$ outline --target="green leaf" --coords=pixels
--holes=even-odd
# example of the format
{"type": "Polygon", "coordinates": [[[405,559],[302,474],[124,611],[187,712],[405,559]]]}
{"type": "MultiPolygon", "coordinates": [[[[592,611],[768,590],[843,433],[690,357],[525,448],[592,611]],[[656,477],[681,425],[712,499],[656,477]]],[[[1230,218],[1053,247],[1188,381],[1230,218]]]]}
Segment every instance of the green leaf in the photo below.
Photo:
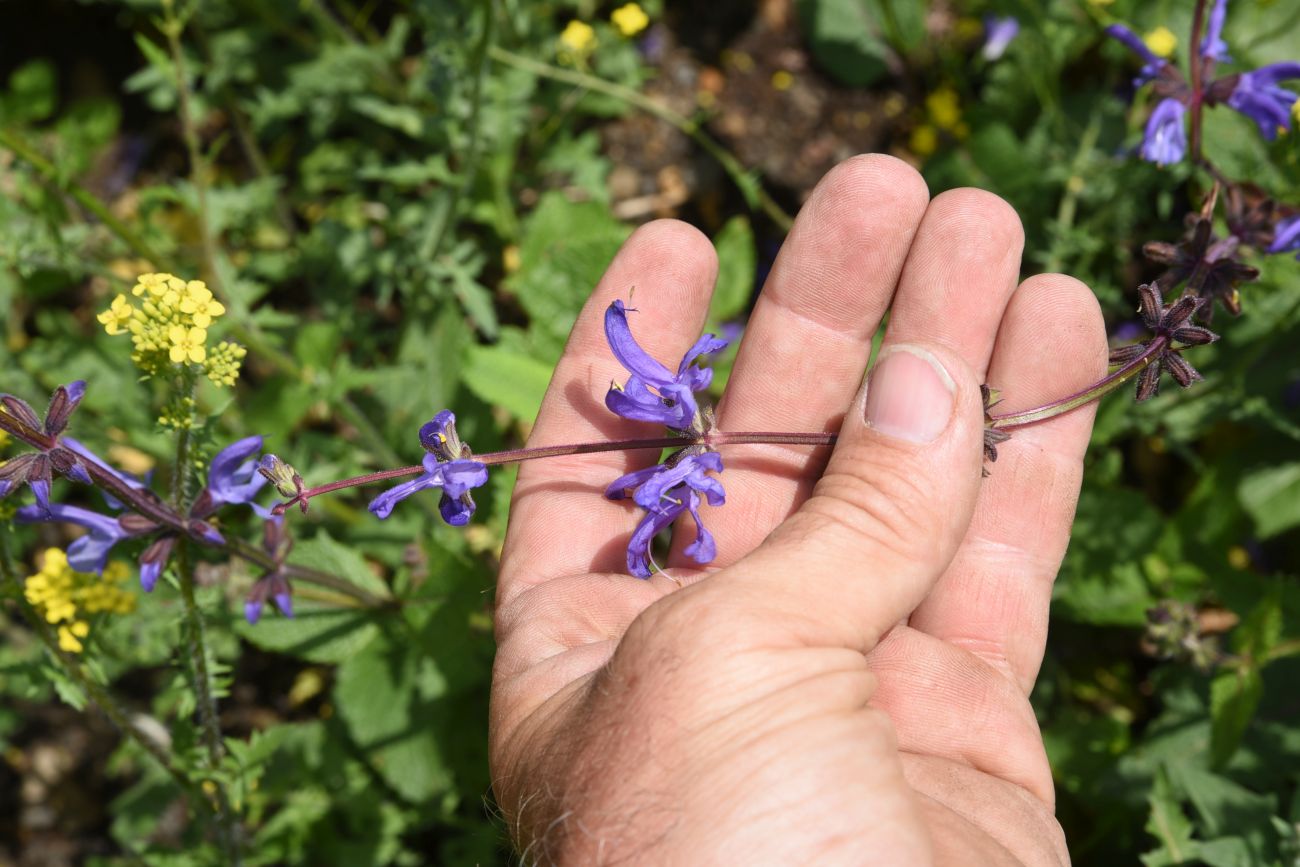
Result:
{"type": "Polygon", "coordinates": [[[253,644],[264,649],[296,656],[313,662],[336,663],[352,657],[373,641],[380,631],[375,614],[363,609],[341,608],[309,600],[295,600],[294,616],[287,619],[268,609],[257,625],[249,624],[241,618],[234,627],[238,635],[253,644]]]}
{"type": "Polygon", "coordinates": [[[397,792],[414,801],[423,801],[450,787],[452,781],[440,751],[435,732],[428,719],[428,703],[445,692],[445,685],[432,660],[383,640],[373,643],[365,651],[350,658],[340,666],[334,692],[338,710],[357,746],[366,752],[372,765],[397,792]]]}
{"type": "Polygon", "coordinates": [[[361,588],[381,598],[390,598],[391,594],[386,584],[379,578],[355,548],[338,543],[325,530],[310,539],[297,544],[287,560],[291,563],[313,569],[340,577],[361,588]]]}
{"type": "Polygon", "coordinates": [[[797,6],[804,32],[817,63],[842,83],[851,86],[865,86],[879,79],[887,70],[888,48],[878,35],[876,23],[862,0],[803,0],[797,6]]]}
{"type": "Polygon", "coordinates": [[[756,278],[757,258],[753,233],[750,223],[745,216],[739,215],[730,219],[714,237],[719,263],[718,275],[709,309],[709,321],[718,324],[737,318],[747,310],[756,278]]]}
{"type": "Polygon", "coordinates": [[[1239,669],[1223,671],[1213,679],[1210,690],[1210,706],[1212,722],[1211,737],[1211,760],[1214,767],[1223,767],[1236,751],[1258,707],[1263,694],[1263,681],[1258,668],[1251,664],[1239,669]]]}
{"type": "Polygon", "coordinates": [[[423,127],[423,120],[419,111],[411,106],[394,105],[368,95],[357,95],[352,97],[350,104],[355,111],[382,125],[403,133],[413,138],[419,138],[423,127]]]}
{"type": "Polygon", "coordinates": [[[552,374],[552,367],[533,358],[502,347],[473,347],[468,354],[468,363],[463,373],[463,381],[475,395],[489,404],[505,409],[517,418],[528,421],[535,419],[552,374]]]}
{"type": "Polygon", "coordinates": [[[1238,487],[1238,496],[1244,508],[1254,521],[1258,535],[1262,538],[1272,537],[1300,524],[1300,462],[1269,467],[1247,475],[1238,487]]]}
{"type": "Polygon", "coordinates": [[[1185,863],[1196,856],[1198,843],[1193,839],[1193,829],[1191,821],[1183,812],[1180,800],[1172,788],[1165,768],[1161,766],[1157,771],[1151,791],[1148,796],[1150,811],[1146,829],[1158,842],[1158,848],[1143,855],[1141,859],[1145,867],[1171,867],[1185,863]]]}
{"type": "Polygon", "coordinates": [[[39,59],[28,62],[17,69],[9,76],[9,93],[0,96],[0,121],[10,124],[46,120],[53,112],[57,102],[57,77],[55,67],[47,60],[39,59]]]}

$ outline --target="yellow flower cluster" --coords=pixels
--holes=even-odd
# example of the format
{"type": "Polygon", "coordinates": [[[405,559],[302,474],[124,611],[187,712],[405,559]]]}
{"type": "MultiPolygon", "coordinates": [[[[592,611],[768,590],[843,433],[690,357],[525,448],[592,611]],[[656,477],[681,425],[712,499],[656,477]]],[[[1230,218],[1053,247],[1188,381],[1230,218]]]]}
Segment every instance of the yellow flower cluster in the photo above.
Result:
{"type": "Polygon", "coordinates": [[[89,634],[90,626],[83,616],[104,613],[125,614],[135,610],[136,597],[120,586],[131,575],[127,564],[116,560],[106,567],[102,576],[73,571],[62,548],[50,548],[45,551],[41,569],[26,579],[24,586],[25,597],[57,631],[59,647],[65,651],[77,654],[83,650],[83,641],[89,634]]]}
{"type": "Polygon", "coordinates": [[[611,22],[623,37],[632,37],[646,28],[649,23],[649,18],[642,8],[635,2],[631,2],[620,7],[611,14],[611,22]]]}
{"type": "Polygon", "coordinates": [[[925,102],[927,121],[916,127],[911,134],[909,145],[912,152],[922,157],[928,157],[938,149],[941,132],[947,133],[960,140],[969,136],[969,127],[962,117],[962,110],[958,93],[951,87],[946,85],[939,88],[927,96],[925,102]]]}
{"type": "Polygon", "coordinates": [[[130,294],[141,300],[134,304],[123,293],[116,296],[108,309],[100,313],[97,318],[110,336],[129,332],[134,346],[133,361],[148,375],[159,375],[174,365],[192,364],[199,367],[217,385],[233,385],[239,374],[240,364],[247,350],[227,341],[219,342],[209,352],[207,328],[227,311],[202,281],[194,280],[186,281],[167,273],[149,273],[140,276],[130,294]]]}

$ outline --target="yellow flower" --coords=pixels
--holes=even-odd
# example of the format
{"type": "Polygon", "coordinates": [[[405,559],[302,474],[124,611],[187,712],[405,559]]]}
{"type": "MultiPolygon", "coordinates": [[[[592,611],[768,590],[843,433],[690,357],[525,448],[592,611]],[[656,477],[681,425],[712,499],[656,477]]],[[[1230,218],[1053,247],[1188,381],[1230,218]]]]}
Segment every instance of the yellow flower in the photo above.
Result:
{"type": "Polygon", "coordinates": [[[1155,54],[1160,57],[1169,58],[1174,52],[1178,43],[1177,37],[1166,27],[1160,26],[1145,35],[1144,40],[1147,47],[1155,54]]]}
{"type": "Polygon", "coordinates": [[[202,363],[206,357],[205,343],[207,334],[205,329],[197,327],[186,328],[182,325],[173,325],[168,329],[169,351],[170,360],[174,363],[183,363],[187,360],[197,363],[202,363]]]}
{"type": "Polygon", "coordinates": [[[87,637],[89,633],[89,625],[83,621],[75,621],[68,625],[60,625],[57,631],[59,648],[66,652],[79,653],[85,648],[81,640],[87,637]]]}
{"type": "Polygon", "coordinates": [[[97,320],[105,326],[106,332],[110,335],[115,335],[124,332],[136,309],[128,301],[124,294],[118,294],[112,302],[109,308],[98,314],[97,320]]]}
{"type": "Polygon", "coordinates": [[[938,89],[925,98],[927,110],[934,124],[941,129],[952,130],[957,126],[961,119],[961,110],[958,94],[950,87],[945,86],[938,89]]]}
{"type": "Polygon", "coordinates": [[[194,325],[200,328],[206,328],[210,326],[213,319],[219,317],[225,313],[225,307],[213,298],[213,294],[202,281],[190,281],[186,286],[184,295],[179,304],[180,311],[190,315],[194,325]]]}
{"type": "Polygon", "coordinates": [[[595,46],[595,31],[590,25],[575,19],[570,21],[559,37],[560,43],[566,48],[578,55],[585,55],[595,46]]]}
{"type": "Polygon", "coordinates": [[[910,136],[910,149],[918,156],[925,157],[934,153],[938,145],[938,135],[935,128],[927,124],[917,127],[910,136]]]}
{"type": "Polygon", "coordinates": [[[205,372],[211,381],[220,386],[233,386],[239,375],[242,359],[247,355],[247,350],[243,347],[227,341],[221,341],[209,354],[204,366],[205,372]]]}
{"type": "Polygon", "coordinates": [[[624,37],[631,37],[645,29],[649,23],[649,18],[637,3],[631,2],[615,10],[610,17],[611,22],[624,37]]]}
{"type": "Polygon", "coordinates": [[[55,626],[60,648],[67,652],[78,653],[84,649],[82,640],[89,636],[90,624],[79,616],[79,612],[90,614],[109,613],[124,614],[135,610],[136,597],[120,585],[130,577],[131,571],[124,562],[114,561],[105,568],[102,576],[74,571],[68,562],[66,554],[62,549],[50,548],[43,553],[41,569],[24,581],[24,595],[48,623],[55,626]]]}
{"type": "Polygon", "coordinates": [[[771,75],[771,83],[773,88],[778,91],[787,91],[794,85],[794,78],[792,74],[786,70],[778,70],[771,75]]]}
{"type": "Polygon", "coordinates": [[[173,275],[166,273],[150,273],[140,275],[131,293],[138,297],[143,296],[146,292],[153,296],[162,296],[166,291],[170,282],[177,279],[173,275]]]}

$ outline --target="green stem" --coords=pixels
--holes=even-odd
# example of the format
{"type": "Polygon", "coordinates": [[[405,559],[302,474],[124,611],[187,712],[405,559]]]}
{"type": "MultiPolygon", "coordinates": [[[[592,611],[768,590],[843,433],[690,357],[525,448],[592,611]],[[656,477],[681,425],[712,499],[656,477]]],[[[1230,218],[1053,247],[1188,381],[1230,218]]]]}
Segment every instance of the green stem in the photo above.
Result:
{"type": "Polygon", "coordinates": [[[490,66],[487,53],[494,47],[495,18],[492,0],[484,0],[482,32],[474,51],[473,60],[475,71],[470,97],[470,109],[467,121],[469,140],[465,155],[459,170],[461,176],[458,183],[454,185],[445,208],[440,209],[431,224],[419,254],[422,261],[434,261],[441,252],[444,243],[457,219],[460,202],[473,183],[480,157],[481,127],[480,119],[484,87],[490,66]]]}
{"type": "MultiPolygon", "coordinates": [[[[230,863],[238,865],[241,861],[239,820],[232,808],[224,783],[215,777],[225,755],[216,698],[212,688],[211,673],[208,665],[209,651],[202,614],[197,601],[188,538],[180,535],[175,544],[173,561],[178,575],[187,628],[189,662],[207,755],[208,770],[213,776],[208,779],[215,788],[218,832],[230,863]]],[[[188,489],[191,458],[191,434],[188,426],[177,431],[175,464],[172,483],[172,504],[179,515],[189,514],[188,489]]],[[[188,393],[193,394],[192,384],[188,393]]]]}
{"type": "Polygon", "coordinates": [[[1052,251],[1044,269],[1049,273],[1062,271],[1064,258],[1061,250],[1064,245],[1062,240],[1064,233],[1072,227],[1076,218],[1079,198],[1086,186],[1083,177],[1083,170],[1099,137],[1101,129],[1101,113],[1096,109],[1092,114],[1080,140],[1071,162],[1065,186],[1065,192],[1060,201],[1055,219],[1057,231],[1052,251]]]}
{"type": "Polygon", "coordinates": [[[635,90],[580,71],[564,69],[520,55],[497,46],[489,48],[489,56],[500,63],[531,72],[539,76],[583,87],[615,98],[649,113],[668,123],[690,138],[717,160],[743,194],[750,206],[759,208],[781,229],[788,232],[794,221],[766,191],[732,153],[705,132],[699,124],[635,90]]]}
{"type": "Polygon", "coordinates": [[[8,533],[4,525],[0,523],[0,577],[13,588],[19,609],[58,667],[83,690],[90,701],[105,715],[121,734],[133,741],[150,755],[181,789],[188,792],[193,788],[191,782],[177,766],[169,750],[143,732],[131,721],[128,711],[119,704],[105,688],[88,675],[78,660],[59,646],[57,638],[44,617],[27,601],[22,584],[13,566],[8,545],[8,533]]]}
{"type": "Polygon", "coordinates": [[[98,219],[137,255],[157,265],[162,258],[148,243],[114,215],[105,203],[73,180],[62,177],[56,166],[10,130],[0,129],[0,146],[11,151],[35,170],[44,184],[69,196],[98,219]]]}
{"type": "Polygon", "coordinates": [[[178,114],[190,164],[190,179],[197,198],[197,218],[202,248],[205,274],[208,283],[216,290],[220,290],[222,283],[217,267],[216,240],[212,232],[208,200],[208,186],[198,133],[192,114],[192,95],[187,76],[180,37],[185,25],[175,14],[174,0],[164,0],[164,30],[169,46],[175,72],[178,97],[178,114]]]}
{"type": "Polygon", "coordinates": [[[188,551],[188,540],[182,537],[177,540],[173,556],[173,560],[178,574],[186,621],[191,678],[198,706],[202,732],[207,755],[207,769],[212,775],[208,780],[215,789],[215,795],[219,835],[229,861],[237,867],[241,862],[239,821],[232,808],[224,783],[215,777],[225,755],[216,699],[212,689],[211,674],[208,664],[208,647],[202,613],[197,602],[194,578],[188,551]]]}

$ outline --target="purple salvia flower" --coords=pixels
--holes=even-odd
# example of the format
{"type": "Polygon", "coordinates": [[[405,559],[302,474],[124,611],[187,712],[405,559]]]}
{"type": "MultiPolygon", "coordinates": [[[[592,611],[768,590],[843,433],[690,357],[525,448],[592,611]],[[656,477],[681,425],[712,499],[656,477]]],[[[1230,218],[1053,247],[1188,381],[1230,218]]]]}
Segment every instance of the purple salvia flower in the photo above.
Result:
{"type": "Polygon", "coordinates": [[[255,625],[261,617],[266,600],[270,598],[283,615],[288,618],[293,618],[292,599],[292,588],[287,579],[279,569],[260,578],[251,588],[245,602],[245,617],[248,623],[255,625]]]}
{"type": "Polygon", "coordinates": [[[424,473],[412,480],[398,485],[380,494],[369,504],[368,509],[380,519],[387,519],[397,503],[419,491],[431,488],[439,488],[443,491],[439,506],[442,517],[449,525],[460,526],[467,524],[476,507],[469,493],[471,489],[481,486],[487,482],[488,474],[486,465],[472,460],[464,459],[440,462],[436,454],[430,453],[423,458],[424,473]]]}
{"type": "Polygon", "coordinates": [[[1157,105],[1148,121],[1140,151],[1142,158],[1162,166],[1180,162],[1187,154],[1187,141],[1184,121],[1186,109],[1180,100],[1171,97],[1163,100],[1157,105]]]}
{"type": "Polygon", "coordinates": [[[685,354],[675,375],[643,350],[632,336],[627,317],[628,310],[621,300],[615,300],[606,311],[605,320],[606,337],[615,356],[631,375],[623,386],[613,385],[606,396],[606,405],[613,412],[627,419],[660,423],[671,429],[681,431],[702,431],[699,408],[693,393],[706,389],[712,380],[712,370],[694,365],[700,355],[718,351],[726,347],[727,342],[711,334],[704,334],[685,354]]]}
{"type": "Polygon", "coordinates": [[[116,518],[78,507],[56,503],[46,505],[28,505],[17,510],[16,519],[23,523],[52,522],[56,521],[75,524],[86,529],[88,533],[74,540],[67,549],[68,563],[75,571],[102,573],[111,549],[116,543],[132,535],[116,518]]]}
{"type": "Polygon", "coordinates": [[[1275,234],[1273,243],[1267,249],[1267,253],[1297,252],[1297,259],[1300,260],[1300,214],[1282,219],[1275,227],[1275,234]]]}
{"type": "Polygon", "coordinates": [[[1291,125],[1291,111],[1298,98],[1296,93],[1279,86],[1279,82],[1291,79],[1300,79],[1300,62],[1284,62],[1268,65],[1240,75],[1233,90],[1226,100],[1228,105],[1256,122],[1262,135],[1270,141],[1275,140],[1279,129],[1289,130],[1291,125]]]}
{"type": "Polygon", "coordinates": [[[685,550],[685,554],[701,564],[711,562],[717,554],[713,537],[704,526],[699,511],[702,493],[711,506],[721,506],[725,501],[725,492],[720,481],[706,473],[723,471],[722,456],[715,452],[701,452],[693,454],[681,453],[666,464],[646,468],[626,474],[609,485],[605,495],[611,500],[630,498],[648,511],[630,538],[626,560],[628,571],[638,578],[648,578],[651,574],[650,547],[654,537],[684,512],[690,512],[697,529],[696,539],[685,550]]]}
{"type": "MultiPolygon", "coordinates": [[[[94,464],[115,477],[123,484],[133,490],[144,490],[148,487],[143,481],[114,467],[73,437],[61,437],[61,442],[66,448],[75,453],[85,462],[94,464]]],[[[120,510],[125,506],[107,491],[101,489],[100,493],[111,509],[120,510]]],[[[90,483],[88,475],[86,483],[90,483]]]]}
{"type": "Polygon", "coordinates": [[[1020,32],[1020,23],[1015,17],[1009,16],[1004,17],[986,16],[984,21],[985,27],[985,41],[981,53],[984,60],[992,62],[1001,58],[1010,44],[1020,32]]]}
{"type": "Polygon", "coordinates": [[[167,535],[159,538],[145,550],[140,559],[140,581],[144,592],[152,592],[168,561],[175,543],[175,536],[167,535]]]}
{"type": "Polygon", "coordinates": [[[91,478],[80,456],[62,445],[60,436],[85,394],[85,382],[80,380],[55,388],[43,422],[28,403],[10,394],[0,394],[0,411],[9,416],[11,422],[27,429],[25,435],[34,439],[47,441],[37,452],[20,455],[0,465],[0,497],[6,496],[25,483],[31,488],[38,504],[48,515],[52,477],[56,472],[75,481],[88,484],[91,478]]]}
{"type": "Polygon", "coordinates": [[[218,504],[248,504],[266,483],[266,479],[257,472],[258,458],[264,438],[255,435],[238,440],[220,451],[213,457],[209,470],[208,489],[218,504]]]}
{"type": "Polygon", "coordinates": [[[1133,80],[1133,86],[1137,88],[1159,77],[1161,72],[1168,62],[1154,53],[1137,34],[1127,27],[1121,24],[1113,24],[1105,29],[1107,34],[1123,43],[1142,58],[1143,64],[1138,76],[1133,80]]]}
{"type": "Polygon", "coordinates": [[[1228,0],[1216,0],[1215,4],[1210,13],[1207,32],[1201,43],[1200,50],[1203,59],[1218,62],[1231,62],[1227,44],[1222,37],[1222,33],[1226,18],[1228,0]]]}

